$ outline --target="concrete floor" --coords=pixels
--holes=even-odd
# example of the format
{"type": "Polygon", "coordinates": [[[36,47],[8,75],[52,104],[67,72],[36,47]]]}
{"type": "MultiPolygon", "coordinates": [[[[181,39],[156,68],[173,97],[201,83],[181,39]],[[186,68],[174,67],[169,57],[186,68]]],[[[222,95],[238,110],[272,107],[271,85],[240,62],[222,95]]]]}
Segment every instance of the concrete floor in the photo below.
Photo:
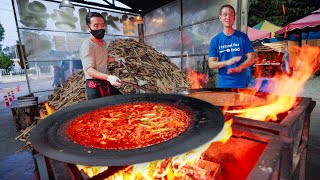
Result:
{"type": "Polygon", "coordinates": [[[311,97],[317,104],[312,112],[311,117],[310,129],[309,138],[308,154],[306,174],[306,179],[311,180],[315,180],[320,179],[320,125],[320,76],[317,76],[310,80],[309,80],[305,86],[305,91],[303,94],[304,97],[311,97]]]}
{"type": "MultiPolygon", "coordinates": [[[[11,110],[3,107],[4,102],[2,98],[0,104],[0,139],[1,143],[0,148],[0,180],[11,179],[19,179],[23,180],[28,179],[37,179],[32,169],[25,169],[25,163],[21,162],[22,166],[17,167],[17,162],[13,164],[12,168],[8,168],[9,164],[8,163],[10,159],[18,159],[16,151],[17,151],[22,147],[24,143],[15,140],[15,138],[18,134],[16,131],[11,112],[11,110]],[[14,176],[15,172],[19,172],[18,175],[14,176]]],[[[311,97],[317,104],[313,111],[311,115],[310,136],[309,146],[306,175],[306,179],[310,180],[314,180],[319,179],[320,175],[320,75],[311,79],[306,83],[305,88],[305,92],[300,96],[307,97],[311,97]]],[[[20,152],[25,162],[33,163],[32,158],[29,154],[27,154],[31,152],[20,152]]],[[[0,83],[0,89],[7,85],[0,83]]],[[[22,95],[21,91],[17,96],[22,95]]]]}
{"type": "Polygon", "coordinates": [[[1,143],[0,150],[0,160],[2,156],[3,157],[4,157],[13,153],[20,149],[24,144],[23,142],[14,140],[16,139],[14,138],[19,135],[13,122],[12,117],[11,110],[9,109],[3,109],[1,110],[0,119],[0,139],[1,143]]]}

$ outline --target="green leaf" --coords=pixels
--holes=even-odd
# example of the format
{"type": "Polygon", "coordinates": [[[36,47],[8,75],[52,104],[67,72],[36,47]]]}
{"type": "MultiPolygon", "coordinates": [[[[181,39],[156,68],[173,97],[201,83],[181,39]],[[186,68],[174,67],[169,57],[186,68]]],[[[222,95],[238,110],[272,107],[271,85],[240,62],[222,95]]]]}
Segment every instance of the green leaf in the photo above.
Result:
{"type": "Polygon", "coordinates": [[[161,106],[155,111],[159,113],[160,112],[163,110],[163,107],[161,106]]]}
{"type": "Polygon", "coordinates": [[[148,119],[150,118],[141,118],[140,121],[144,124],[151,124],[150,120],[148,119]]]}

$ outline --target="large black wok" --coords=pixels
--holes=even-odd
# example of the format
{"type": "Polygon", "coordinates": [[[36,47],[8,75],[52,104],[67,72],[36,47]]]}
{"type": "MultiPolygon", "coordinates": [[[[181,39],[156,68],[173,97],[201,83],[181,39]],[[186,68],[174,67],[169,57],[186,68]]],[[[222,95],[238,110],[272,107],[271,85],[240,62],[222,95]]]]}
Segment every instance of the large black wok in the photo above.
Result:
{"type": "Polygon", "coordinates": [[[214,138],[222,129],[224,122],[224,117],[222,113],[218,108],[211,104],[197,99],[179,95],[167,94],[130,94],[128,95],[120,95],[96,99],[80,103],[60,110],[42,120],[31,132],[31,143],[35,149],[47,157],[61,161],[76,164],[99,166],[120,166],[134,164],[156,160],[163,159],[187,152],[208,142],[214,138]],[[174,138],[164,142],[147,147],[127,150],[107,150],[87,147],[74,143],[66,136],[65,131],[66,125],[77,116],[94,110],[103,107],[132,102],[155,102],[168,104],[183,109],[189,109],[192,113],[192,122],[189,128],[185,132],[174,138]]]}
{"type": "Polygon", "coordinates": [[[198,89],[192,89],[185,91],[178,92],[178,94],[180,94],[206,101],[218,107],[222,107],[224,109],[236,109],[244,107],[249,107],[260,106],[266,104],[266,98],[269,94],[264,92],[260,92],[253,89],[248,89],[240,88],[236,89],[230,88],[202,88],[198,89]],[[196,95],[202,95],[201,97],[196,95]]]}

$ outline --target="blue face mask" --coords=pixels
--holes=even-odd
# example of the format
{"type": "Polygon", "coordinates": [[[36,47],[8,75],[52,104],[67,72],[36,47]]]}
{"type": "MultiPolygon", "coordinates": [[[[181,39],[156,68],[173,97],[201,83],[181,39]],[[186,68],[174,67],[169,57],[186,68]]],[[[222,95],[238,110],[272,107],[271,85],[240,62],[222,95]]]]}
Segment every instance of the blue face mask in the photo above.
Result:
{"type": "Polygon", "coordinates": [[[105,29],[92,30],[90,27],[91,33],[94,37],[95,37],[99,39],[103,39],[104,38],[105,30],[105,29]]]}

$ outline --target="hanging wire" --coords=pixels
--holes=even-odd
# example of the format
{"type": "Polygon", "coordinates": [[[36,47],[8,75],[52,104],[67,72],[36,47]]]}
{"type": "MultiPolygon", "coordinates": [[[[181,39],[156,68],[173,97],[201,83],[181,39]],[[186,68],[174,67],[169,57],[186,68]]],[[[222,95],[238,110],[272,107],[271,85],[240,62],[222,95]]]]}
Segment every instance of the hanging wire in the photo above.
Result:
{"type": "Polygon", "coordinates": [[[283,1],[282,3],[282,7],[283,15],[287,14],[286,13],[286,11],[285,6],[283,1]]]}

